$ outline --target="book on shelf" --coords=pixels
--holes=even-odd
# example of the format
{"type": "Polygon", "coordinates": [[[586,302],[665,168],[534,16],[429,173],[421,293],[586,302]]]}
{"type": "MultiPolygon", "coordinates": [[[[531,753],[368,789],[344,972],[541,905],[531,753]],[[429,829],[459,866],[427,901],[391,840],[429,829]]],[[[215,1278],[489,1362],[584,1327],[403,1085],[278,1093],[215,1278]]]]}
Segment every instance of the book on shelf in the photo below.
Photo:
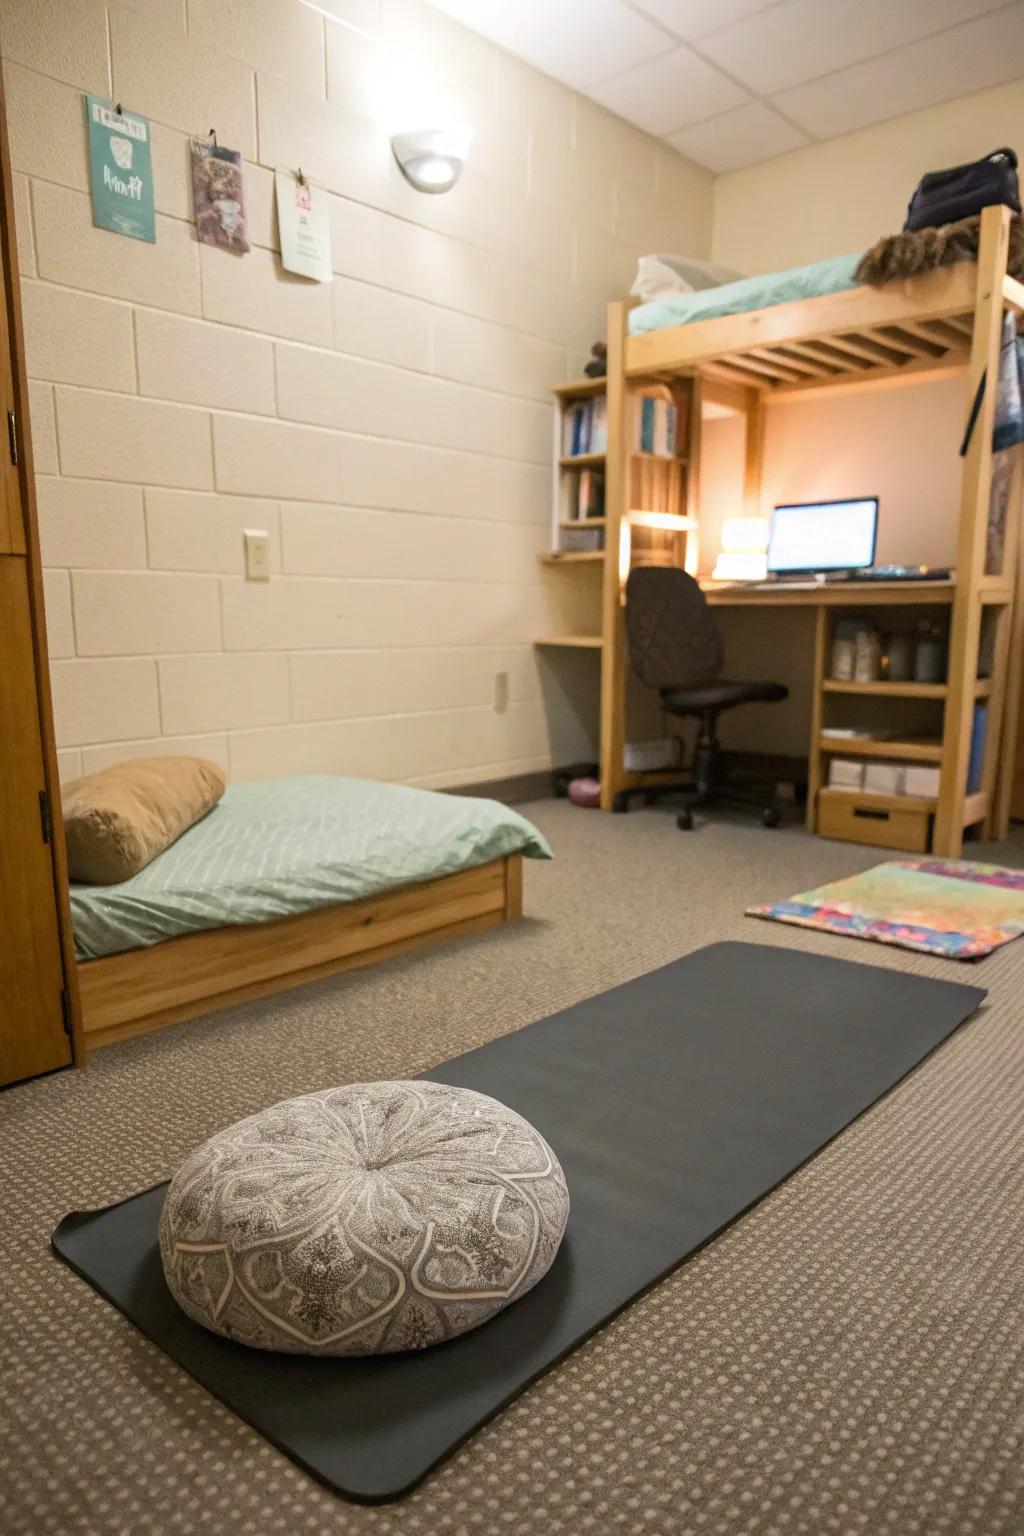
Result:
{"type": "Polygon", "coordinates": [[[579,473],[574,506],[570,515],[581,521],[604,516],[604,476],[598,471],[583,468],[579,473]]]}
{"type": "Polygon", "coordinates": [[[604,529],[600,527],[588,527],[582,522],[579,528],[562,528],[558,547],[562,553],[595,553],[604,550],[604,529]]]}
{"type": "Polygon", "coordinates": [[[660,397],[648,395],[633,395],[630,401],[630,446],[632,450],[667,457],[675,457],[679,427],[678,412],[675,404],[660,397]]]}
{"type": "Polygon", "coordinates": [[[574,402],[563,414],[562,447],[562,457],[574,457],[605,452],[607,447],[607,403],[602,395],[589,400],[574,402]]]}

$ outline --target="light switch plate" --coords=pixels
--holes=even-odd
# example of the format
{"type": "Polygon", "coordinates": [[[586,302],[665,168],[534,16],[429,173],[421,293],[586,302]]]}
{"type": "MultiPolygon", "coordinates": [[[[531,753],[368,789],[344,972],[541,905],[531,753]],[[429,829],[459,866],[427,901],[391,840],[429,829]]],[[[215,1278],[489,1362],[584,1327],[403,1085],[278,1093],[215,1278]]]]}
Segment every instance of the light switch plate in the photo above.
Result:
{"type": "Polygon", "coordinates": [[[247,580],[266,581],[270,579],[270,554],[269,535],[266,530],[244,529],[245,571],[247,580]]]}

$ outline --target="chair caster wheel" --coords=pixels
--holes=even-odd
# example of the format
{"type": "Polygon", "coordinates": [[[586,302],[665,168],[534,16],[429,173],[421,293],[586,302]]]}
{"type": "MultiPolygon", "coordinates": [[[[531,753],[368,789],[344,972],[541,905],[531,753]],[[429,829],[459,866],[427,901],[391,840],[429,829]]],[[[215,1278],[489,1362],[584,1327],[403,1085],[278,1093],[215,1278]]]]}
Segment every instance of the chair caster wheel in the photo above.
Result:
{"type": "Polygon", "coordinates": [[[781,815],[779,811],[776,807],[770,806],[764,809],[762,813],[762,818],[764,826],[770,829],[777,828],[781,823],[781,815]]]}
{"type": "Polygon", "coordinates": [[[686,831],[692,831],[694,827],[694,819],[692,811],[686,807],[678,813],[676,817],[676,825],[679,830],[686,831]]]}
{"type": "Polygon", "coordinates": [[[630,801],[629,793],[625,791],[620,791],[613,796],[612,805],[612,812],[622,814],[628,812],[630,801]]]}

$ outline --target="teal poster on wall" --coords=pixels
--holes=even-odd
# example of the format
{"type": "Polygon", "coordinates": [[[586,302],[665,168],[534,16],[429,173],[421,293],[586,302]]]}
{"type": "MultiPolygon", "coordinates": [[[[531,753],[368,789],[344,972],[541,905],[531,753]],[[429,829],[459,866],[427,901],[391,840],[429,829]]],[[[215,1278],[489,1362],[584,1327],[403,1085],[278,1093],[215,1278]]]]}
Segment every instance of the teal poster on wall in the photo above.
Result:
{"type": "Polygon", "coordinates": [[[149,121],[88,93],[85,98],[88,122],[93,225],[133,238],[151,242],[156,240],[154,194],[149,121]]]}

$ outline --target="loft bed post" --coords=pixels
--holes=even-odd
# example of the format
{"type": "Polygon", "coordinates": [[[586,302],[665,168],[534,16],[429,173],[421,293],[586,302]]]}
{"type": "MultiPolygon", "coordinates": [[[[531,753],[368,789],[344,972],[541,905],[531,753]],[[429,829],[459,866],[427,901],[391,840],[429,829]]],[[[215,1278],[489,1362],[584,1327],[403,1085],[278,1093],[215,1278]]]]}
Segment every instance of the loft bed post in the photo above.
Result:
{"type": "Polygon", "coordinates": [[[627,494],[626,424],[627,400],[625,358],[627,306],[623,301],[610,302],[607,312],[607,362],[606,385],[607,427],[605,497],[605,554],[602,583],[599,775],[601,788],[600,809],[609,811],[624,781],[624,740],[626,636],[620,586],[620,541],[627,494]]]}
{"type": "MultiPolygon", "coordinates": [[[[952,610],[948,671],[948,688],[944,718],[940,786],[932,852],[941,857],[959,857],[965,826],[988,816],[983,796],[978,796],[982,814],[975,816],[968,802],[967,784],[977,684],[978,658],[987,585],[995,601],[999,586],[1012,584],[1010,573],[986,579],[985,564],[992,468],[992,447],[1010,218],[1010,209],[996,204],[982,211],[972,342],[967,377],[966,403],[969,408],[984,377],[986,385],[963,468],[956,566],[956,588],[952,610]]],[[[1006,682],[1004,659],[1012,601],[1006,596],[996,617],[1004,643],[996,643],[989,704],[990,716],[986,744],[987,763],[999,752],[998,728],[1006,682]]]]}
{"type": "Polygon", "coordinates": [[[1009,620],[1008,660],[1006,670],[1006,700],[1003,718],[1002,743],[999,750],[1000,764],[994,796],[985,830],[985,836],[1001,841],[1008,835],[1014,800],[1015,785],[1024,767],[1024,751],[1020,743],[1022,692],[1024,685],[1024,541],[1021,524],[1024,495],[1024,450],[1019,446],[1014,450],[1015,464],[1008,511],[1008,521],[1012,529],[1013,554],[1008,553],[1004,570],[1015,582],[1012,616],[1009,620]]]}
{"type": "Polygon", "coordinates": [[[681,508],[692,521],[685,538],[683,567],[694,579],[698,576],[700,551],[699,528],[702,422],[704,387],[701,375],[695,371],[690,380],[689,391],[689,427],[687,447],[688,461],[686,480],[686,494],[681,508]]]}
{"type": "Polygon", "coordinates": [[[744,469],[743,484],[743,510],[746,517],[761,518],[761,491],[765,422],[764,400],[760,390],[751,387],[744,390],[745,400],[744,412],[745,422],[744,469]]]}

